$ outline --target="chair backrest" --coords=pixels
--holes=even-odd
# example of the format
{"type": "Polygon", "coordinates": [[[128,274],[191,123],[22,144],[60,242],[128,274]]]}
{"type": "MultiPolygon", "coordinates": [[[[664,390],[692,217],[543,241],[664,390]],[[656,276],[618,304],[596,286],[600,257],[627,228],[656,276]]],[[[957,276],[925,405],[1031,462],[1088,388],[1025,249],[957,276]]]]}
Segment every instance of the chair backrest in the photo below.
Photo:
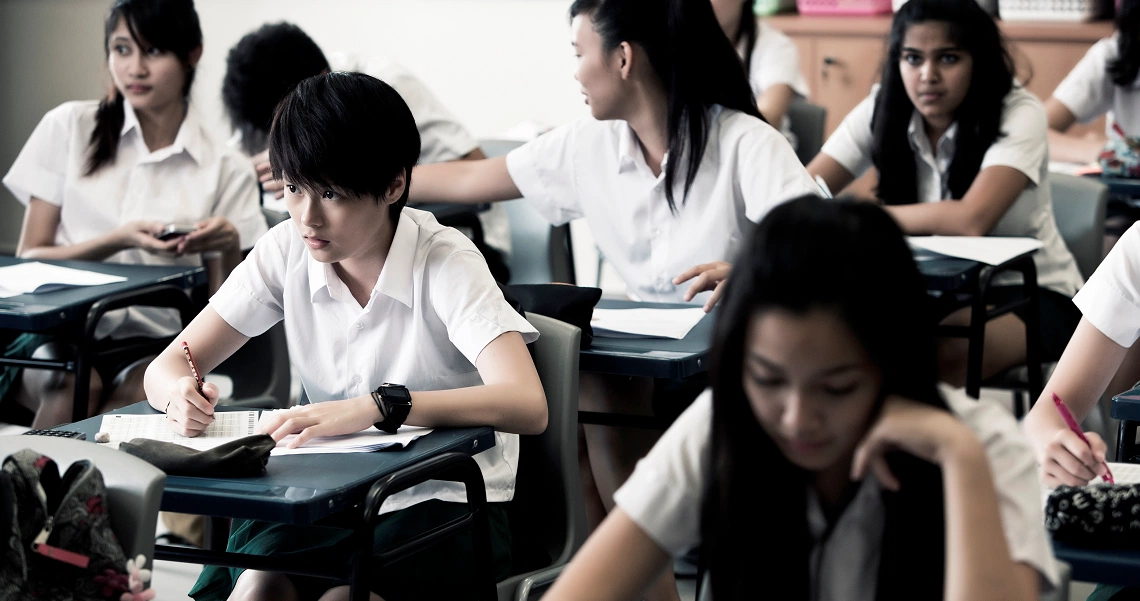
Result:
{"type": "MultiPolygon", "coordinates": [[[[536,368],[543,385],[548,404],[549,416],[546,431],[538,436],[522,436],[515,498],[512,502],[512,531],[530,538],[549,557],[536,566],[532,558],[516,557],[516,572],[546,568],[550,565],[566,564],[587,537],[584,500],[579,472],[577,446],[578,373],[581,331],[576,327],[545,316],[529,313],[526,318],[541,334],[532,347],[536,368]]],[[[513,591],[512,582],[500,587],[500,591],[513,591]]]]}
{"type": "Polygon", "coordinates": [[[53,459],[62,473],[76,460],[88,459],[101,471],[107,490],[109,511],[113,529],[127,557],[144,554],[149,565],[153,560],[157,519],[166,475],[161,470],[142,460],[126,453],[90,442],[42,436],[11,435],[0,437],[0,459],[23,449],[31,449],[53,459]]]}
{"type": "Polygon", "coordinates": [[[1066,245],[1075,258],[1083,277],[1088,280],[1102,259],[1108,188],[1101,182],[1094,179],[1050,172],[1049,177],[1053,211],[1058,230],[1066,245]]]}
{"type": "MultiPolygon", "coordinates": [[[[556,282],[575,283],[568,225],[552,226],[524,199],[504,202],[510,223],[511,251],[508,262],[511,274],[510,284],[534,284],[556,282]]],[[[480,145],[484,153],[489,157],[501,156],[522,145],[522,142],[505,140],[481,140],[480,145]]]]}
{"type": "Polygon", "coordinates": [[[827,111],[824,107],[813,104],[801,98],[795,98],[790,105],[788,110],[789,128],[796,138],[797,142],[796,155],[805,166],[817,155],[823,145],[827,111]]]}
{"type": "Polygon", "coordinates": [[[228,404],[267,408],[288,408],[290,392],[290,364],[284,322],[279,322],[264,333],[251,339],[215,369],[212,373],[229,376],[233,382],[233,395],[228,404]]]}

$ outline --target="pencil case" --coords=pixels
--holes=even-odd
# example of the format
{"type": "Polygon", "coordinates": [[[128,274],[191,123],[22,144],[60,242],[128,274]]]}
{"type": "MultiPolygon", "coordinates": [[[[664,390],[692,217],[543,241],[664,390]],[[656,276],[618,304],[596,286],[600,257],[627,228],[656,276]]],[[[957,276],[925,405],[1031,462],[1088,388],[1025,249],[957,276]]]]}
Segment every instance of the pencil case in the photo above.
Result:
{"type": "Polygon", "coordinates": [[[1099,484],[1082,487],[1060,486],[1050,494],[1045,505],[1046,526],[1055,540],[1078,546],[1113,547],[1140,547],[1140,484],[1099,484]]]}
{"type": "Polygon", "coordinates": [[[581,331],[580,346],[584,349],[592,345],[593,335],[591,320],[594,308],[600,299],[602,292],[600,288],[584,287],[562,284],[526,284],[508,286],[509,291],[518,301],[525,312],[540,314],[579,327],[581,331]]]}
{"type": "Polygon", "coordinates": [[[1099,155],[1099,162],[1104,176],[1123,178],[1140,178],[1140,139],[1134,138],[1116,138],[1108,141],[1099,155]]]}
{"type": "Polygon", "coordinates": [[[252,477],[263,473],[272,449],[277,445],[270,435],[261,434],[240,438],[205,451],[201,451],[180,445],[149,439],[138,438],[119,444],[119,449],[144,460],[170,475],[179,476],[214,477],[252,477]]]}

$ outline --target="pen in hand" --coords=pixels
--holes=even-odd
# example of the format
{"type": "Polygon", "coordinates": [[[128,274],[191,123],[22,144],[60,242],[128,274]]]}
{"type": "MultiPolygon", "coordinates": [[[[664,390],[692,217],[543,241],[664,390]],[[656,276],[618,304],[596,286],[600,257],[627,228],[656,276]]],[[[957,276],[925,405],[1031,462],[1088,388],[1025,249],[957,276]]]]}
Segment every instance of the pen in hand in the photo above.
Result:
{"type": "MultiPolygon", "coordinates": [[[[1052,393],[1052,397],[1055,405],[1062,418],[1071,431],[1073,431],[1083,442],[1091,447],[1090,443],[1083,433],[1081,428],[1072,415],[1063,401],[1056,393],[1052,393]]],[[[1105,463],[1105,473],[1103,477],[1104,481],[1110,484],[1115,484],[1114,479],[1106,461],[1105,463]]]]}
{"type": "Polygon", "coordinates": [[[184,340],[181,344],[192,374],[196,382],[198,394],[203,395],[203,381],[197,368],[188,345],[184,340]]]}

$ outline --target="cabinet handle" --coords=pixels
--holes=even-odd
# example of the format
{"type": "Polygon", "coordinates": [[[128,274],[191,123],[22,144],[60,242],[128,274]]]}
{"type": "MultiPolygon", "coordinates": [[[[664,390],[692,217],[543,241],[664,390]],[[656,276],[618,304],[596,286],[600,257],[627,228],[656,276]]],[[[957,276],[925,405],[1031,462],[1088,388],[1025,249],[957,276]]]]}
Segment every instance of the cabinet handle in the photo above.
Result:
{"type": "Polygon", "coordinates": [[[829,75],[829,67],[838,65],[840,61],[834,57],[830,56],[825,56],[822,61],[823,65],[821,71],[821,76],[823,80],[827,80],[829,75]]]}

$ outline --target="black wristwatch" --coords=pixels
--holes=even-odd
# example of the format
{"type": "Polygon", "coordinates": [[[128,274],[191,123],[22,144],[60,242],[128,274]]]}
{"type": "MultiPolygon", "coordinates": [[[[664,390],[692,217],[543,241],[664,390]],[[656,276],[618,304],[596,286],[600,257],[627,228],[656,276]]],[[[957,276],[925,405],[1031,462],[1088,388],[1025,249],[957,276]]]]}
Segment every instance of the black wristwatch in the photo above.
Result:
{"type": "Polygon", "coordinates": [[[382,421],[373,424],[378,429],[390,433],[396,433],[399,427],[404,423],[410,412],[412,403],[410,393],[406,387],[398,384],[384,383],[372,392],[372,396],[382,416],[382,421]]]}

